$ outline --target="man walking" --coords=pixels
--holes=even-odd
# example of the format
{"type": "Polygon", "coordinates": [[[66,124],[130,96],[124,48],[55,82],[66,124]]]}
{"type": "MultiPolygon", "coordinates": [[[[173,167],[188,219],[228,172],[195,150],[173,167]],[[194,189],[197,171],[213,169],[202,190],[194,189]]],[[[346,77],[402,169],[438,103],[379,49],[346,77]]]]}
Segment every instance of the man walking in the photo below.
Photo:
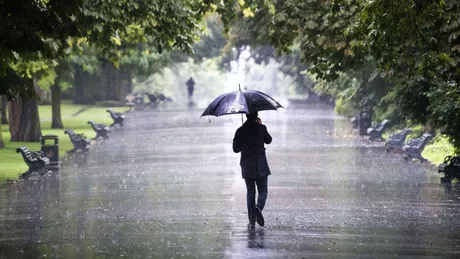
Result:
{"type": "Polygon", "coordinates": [[[268,191],[267,188],[267,179],[270,172],[266,157],[264,144],[271,144],[272,138],[268,132],[266,127],[258,117],[258,113],[246,114],[247,120],[236,132],[233,141],[233,151],[236,153],[241,152],[241,158],[240,163],[242,171],[242,177],[245,179],[247,191],[247,203],[249,223],[249,228],[255,228],[255,224],[256,220],[260,226],[264,226],[264,219],[262,213],[266,200],[268,191]],[[255,203],[256,193],[256,185],[258,194],[257,204],[255,203]]]}
{"type": "Polygon", "coordinates": [[[189,105],[193,103],[193,97],[194,87],[195,83],[192,77],[191,77],[187,80],[186,84],[188,93],[188,97],[189,105]]]}

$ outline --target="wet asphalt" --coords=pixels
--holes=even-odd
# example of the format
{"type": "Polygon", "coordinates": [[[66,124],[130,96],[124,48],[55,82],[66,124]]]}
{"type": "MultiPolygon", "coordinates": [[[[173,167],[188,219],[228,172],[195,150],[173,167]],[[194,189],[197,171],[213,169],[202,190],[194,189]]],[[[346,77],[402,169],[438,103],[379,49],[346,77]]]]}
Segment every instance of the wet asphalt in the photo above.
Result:
{"type": "Polygon", "coordinates": [[[124,128],[113,131],[108,140],[94,144],[88,154],[79,154],[66,158],[60,170],[43,176],[33,175],[21,182],[0,185],[0,258],[397,258],[401,257],[460,258],[460,184],[443,185],[439,183],[440,176],[434,167],[405,161],[401,156],[384,152],[383,144],[358,137],[353,131],[347,118],[335,115],[331,107],[320,105],[309,105],[259,113],[274,142],[267,146],[267,155],[272,174],[269,178],[269,193],[264,213],[266,226],[248,231],[244,181],[240,177],[239,154],[233,153],[231,145],[234,132],[241,124],[241,116],[199,118],[202,109],[189,110],[178,107],[161,107],[129,114],[124,128]]]}

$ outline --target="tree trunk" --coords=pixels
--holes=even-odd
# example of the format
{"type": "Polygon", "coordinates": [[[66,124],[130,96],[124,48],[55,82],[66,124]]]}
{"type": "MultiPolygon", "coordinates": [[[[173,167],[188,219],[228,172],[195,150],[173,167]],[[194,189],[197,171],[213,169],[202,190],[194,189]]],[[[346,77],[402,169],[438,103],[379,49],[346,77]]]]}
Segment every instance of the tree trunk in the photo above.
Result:
{"type": "Polygon", "coordinates": [[[107,83],[109,75],[108,72],[108,67],[109,63],[106,59],[102,59],[100,60],[101,64],[100,83],[100,85],[98,89],[99,93],[98,94],[100,97],[100,101],[104,101],[109,99],[107,98],[109,90],[108,89],[108,83],[107,83]]]}
{"type": "Polygon", "coordinates": [[[2,130],[1,123],[0,124],[0,149],[3,149],[5,147],[2,134],[2,130]]]}
{"type": "Polygon", "coordinates": [[[132,80],[132,76],[130,71],[127,71],[127,86],[125,95],[128,94],[132,93],[133,89],[132,80]]]}
{"type": "Polygon", "coordinates": [[[7,103],[6,96],[0,96],[0,102],[1,100],[0,107],[0,115],[1,119],[0,124],[8,124],[7,113],[7,103]]]}
{"type": "Polygon", "coordinates": [[[122,69],[124,70],[120,70],[120,92],[119,101],[124,102],[127,95],[128,94],[132,93],[132,85],[131,72],[127,69],[122,69]]]}
{"type": "Polygon", "coordinates": [[[113,101],[117,101],[121,99],[120,96],[120,85],[119,74],[119,70],[110,63],[108,62],[107,61],[106,66],[107,70],[106,71],[107,78],[106,85],[107,96],[107,100],[113,101]]]}
{"type": "Polygon", "coordinates": [[[84,96],[84,91],[85,89],[83,79],[83,72],[82,68],[78,65],[75,65],[74,86],[74,94],[73,103],[76,104],[84,104],[84,100],[83,102],[84,96]]]}
{"type": "Polygon", "coordinates": [[[56,129],[60,129],[64,128],[61,117],[61,89],[59,85],[58,84],[54,84],[51,88],[52,111],[52,123],[51,128],[56,129]]]}
{"type": "MultiPolygon", "coordinates": [[[[9,102],[8,111],[10,131],[11,137],[11,141],[18,142],[39,142],[41,135],[41,130],[38,111],[37,101],[31,99],[25,100],[21,98],[14,102],[9,102]]],[[[33,81],[36,90],[37,88],[37,81],[35,77],[33,81]]]]}
{"type": "Polygon", "coordinates": [[[38,108],[36,100],[27,100],[19,99],[18,101],[9,103],[9,109],[8,109],[10,121],[9,122],[11,137],[11,141],[22,142],[36,142],[40,141],[41,131],[40,125],[39,121],[38,108]]]}
{"type": "Polygon", "coordinates": [[[103,88],[103,83],[101,83],[101,79],[104,75],[104,69],[102,68],[103,71],[101,75],[91,74],[83,70],[83,68],[75,64],[74,84],[74,88],[73,103],[76,104],[94,104],[102,99],[105,94],[103,88]]]}

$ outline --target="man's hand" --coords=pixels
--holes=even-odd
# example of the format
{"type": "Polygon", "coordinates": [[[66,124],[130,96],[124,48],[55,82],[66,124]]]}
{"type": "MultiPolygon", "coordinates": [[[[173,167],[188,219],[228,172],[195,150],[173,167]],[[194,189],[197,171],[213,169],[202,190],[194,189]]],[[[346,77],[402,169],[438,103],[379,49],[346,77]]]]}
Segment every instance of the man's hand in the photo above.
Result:
{"type": "Polygon", "coordinates": [[[262,120],[259,118],[257,118],[256,121],[257,122],[260,124],[262,124],[262,120]]]}

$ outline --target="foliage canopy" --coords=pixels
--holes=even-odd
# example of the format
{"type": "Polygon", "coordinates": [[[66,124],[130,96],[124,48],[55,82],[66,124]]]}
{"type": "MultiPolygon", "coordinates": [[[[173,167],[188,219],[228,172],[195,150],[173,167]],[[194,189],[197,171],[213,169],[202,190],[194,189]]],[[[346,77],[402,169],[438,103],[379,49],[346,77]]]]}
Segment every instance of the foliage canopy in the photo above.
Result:
{"type": "Polygon", "coordinates": [[[12,79],[20,79],[11,67],[13,63],[32,61],[43,58],[48,59],[62,58],[69,54],[69,44],[75,39],[82,39],[92,46],[96,46],[115,63],[119,61],[121,55],[116,48],[122,44],[121,39],[129,34],[133,35],[132,31],[134,27],[156,45],[158,52],[175,49],[190,51],[191,45],[195,40],[203,16],[206,12],[218,10],[225,14],[223,20],[227,21],[232,14],[233,1],[199,0],[159,0],[137,1],[111,0],[70,0],[66,1],[52,0],[39,0],[23,1],[5,0],[0,3],[0,15],[2,19],[0,23],[0,78],[0,95],[6,95],[10,99],[18,97],[34,97],[33,87],[26,83],[19,84],[12,79]]]}
{"type": "MultiPolygon", "coordinates": [[[[249,37],[246,42],[254,41],[275,46],[279,52],[286,52],[294,43],[299,42],[302,61],[309,65],[309,71],[318,79],[333,82],[339,78],[340,83],[331,84],[328,88],[347,87],[348,81],[343,78],[344,72],[348,77],[355,78],[360,82],[353,91],[346,91],[356,108],[367,100],[372,100],[372,105],[387,114],[390,110],[403,120],[432,125],[443,128],[457,148],[460,148],[460,120],[457,115],[460,111],[460,95],[458,89],[460,81],[458,64],[460,60],[460,2],[453,0],[405,0],[401,1],[385,0],[332,0],[318,1],[314,0],[258,1],[244,1],[244,8],[250,8],[254,15],[246,15],[241,11],[239,16],[245,32],[249,37]],[[371,83],[376,79],[380,79],[379,84],[371,83]],[[372,66],[369,65],[368,60],[372,60],[372,66]],[[373,71],[368,70],[373,67],[373,71]]],[[[234,37],[238,40],[240,28],[238,28],[234,37]]],[[[344,94],[344,91],[332,91],[332,92],[344,94]]]]}

